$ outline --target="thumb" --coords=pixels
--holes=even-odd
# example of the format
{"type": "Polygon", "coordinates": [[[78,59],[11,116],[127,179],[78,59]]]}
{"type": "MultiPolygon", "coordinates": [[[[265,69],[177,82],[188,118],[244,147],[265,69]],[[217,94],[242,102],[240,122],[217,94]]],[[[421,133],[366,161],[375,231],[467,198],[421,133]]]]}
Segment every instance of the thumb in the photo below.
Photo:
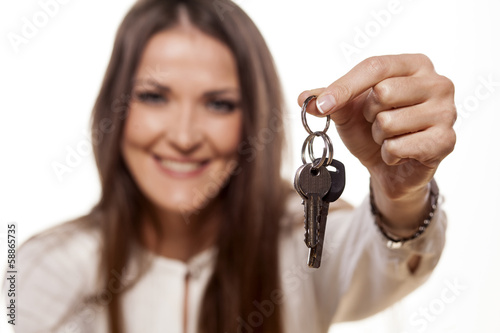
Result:
{"type": "Polygon", "coordinates": [[[432,68],[432,64],[428,58],[422,55],[416,54],[407,54],[403,55],[396,55],[372,57],[365,60],[353,67],[350,71],[323,90],[319,95],[316,101],[316,107],[324,115],[330,114],[341,108],[369,89],[387,78],[413,75],[419,71],[432,68]]]}
{"type": "MultiPolygon", "coordinates": [[[[297,101],[300,107],[302,107],[304,103],[307,98],[313,95],[317,96],[321,94],[326,89],[324,88],[315,88],[317,89],[307,90],[302,92],[299,96],[297,101]]],[[[307,106],[307,107],[306,111],[311,114],[315,116],[326,116],[318,110],[316,103],[310,102],[307,106]]]]}

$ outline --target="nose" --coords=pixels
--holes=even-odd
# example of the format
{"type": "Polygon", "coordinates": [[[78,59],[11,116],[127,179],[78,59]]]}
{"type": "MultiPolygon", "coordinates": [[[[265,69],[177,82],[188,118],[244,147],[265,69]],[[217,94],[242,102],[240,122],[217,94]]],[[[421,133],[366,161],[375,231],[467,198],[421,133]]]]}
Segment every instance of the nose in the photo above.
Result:
{"type": "Polygon", "coordinates": [[[197,120],[195,106],[192,104],[187,102],[178,105],[180,106],[175,110],[171,110],[172,115],[169,120],[170,124],[168,124],[165,135],[168,144],[181,153],[188,154],[196,150],[201,144],[203,140],[202,128],[197,120]]]}

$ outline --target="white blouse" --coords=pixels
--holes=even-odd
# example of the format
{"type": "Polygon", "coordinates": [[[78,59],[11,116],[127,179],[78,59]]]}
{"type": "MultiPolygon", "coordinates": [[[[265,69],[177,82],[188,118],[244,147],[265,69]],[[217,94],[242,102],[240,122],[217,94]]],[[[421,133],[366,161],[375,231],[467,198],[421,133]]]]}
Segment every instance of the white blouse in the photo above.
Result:
{"type": "MultiPolygon", "coordinates": [[[[250,332],[281,303],[285,333],[327,332],[331,323],[360,319],[382,310],[411,292],[425,281],[438,261],[444,246],[446,223],[446,215],[438,208],[430,225],[423,235],[398,249],[389,249],[373,221],[367,198],[357,209],[340,209],[329,213],[321,266],[317,269],[308,268],[306,263],[308,252],[303,240],[303,207],[298,196],[294,195],[289,199],[285,216],[281,219],[280,262],[281,290],[275,290],[262,303],[254,302],[255,311],[236,319],[240,326],[239,332],[250,332]],[[418,270],[413,274],[407,269],[407,261],[414,253],[422,256],[418,270]]],[[[106,296],[99,304],[84,302],[86,298],[96,292],[100,241],[98,230],[86,230],[67,224],[25,242],[18,252],[17,311],[15,331],[24,333],[37,332],[108,332],[105,305],[123,283],[131,280],[137,272],[137,265],[132,264],[125,272],[115,272],[116,280],[109,283],[105,291],[106,296]]],[[[212,272],[217,249],[211,248],[195,256],[187,263],[149,253],[151,265],[138,282],[123,293],[123,309],[127,332],[181,332],[195,333],[198,314],[204,290],[212,272]],[[187,292],[187,327],[183,327],[185,292],[187,292]],[[190,281],[186,287],[186,274],[190,281]]]]}

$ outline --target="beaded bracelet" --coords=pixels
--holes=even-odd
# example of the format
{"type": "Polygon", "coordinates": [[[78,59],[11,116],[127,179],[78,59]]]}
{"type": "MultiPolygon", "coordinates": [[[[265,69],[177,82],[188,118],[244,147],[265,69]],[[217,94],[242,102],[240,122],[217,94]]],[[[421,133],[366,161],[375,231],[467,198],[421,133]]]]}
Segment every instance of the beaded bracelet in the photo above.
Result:
{"type": "Polygon", "coordinates": [[[419,226],[416,232],[410,236],[403,238],[397,238],[385,231],[382,225],[387,224],[385,219],[378,209],[375,203],[374,198],[372,187],[370,182],[370,199],[371,211],[375,218],[375,223],[382,234],[387,240],[386,246],[392,249],[396,248],[400,248],[405,242],[415,239],[421,235],[426,229],[429,225],[432,218],[437,207],[439,196],[439,189],[436,182],[434,178],[430,181],[430,208],[429,212],[427,216],[419,226]]]}

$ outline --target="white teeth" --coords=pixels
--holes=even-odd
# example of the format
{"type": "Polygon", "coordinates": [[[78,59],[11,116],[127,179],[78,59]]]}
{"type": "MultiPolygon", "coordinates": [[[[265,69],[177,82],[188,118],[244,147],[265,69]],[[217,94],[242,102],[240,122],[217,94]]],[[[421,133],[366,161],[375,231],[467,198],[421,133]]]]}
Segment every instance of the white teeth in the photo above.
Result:
{"type": "Polygon", "coordinates": [[[183,172],[185,173],[194,171],[201,167],[201,163],[187,162],[181,162],[163,159],[161,159],[160,162],[162,166],[176,172],[183,172]]]}

